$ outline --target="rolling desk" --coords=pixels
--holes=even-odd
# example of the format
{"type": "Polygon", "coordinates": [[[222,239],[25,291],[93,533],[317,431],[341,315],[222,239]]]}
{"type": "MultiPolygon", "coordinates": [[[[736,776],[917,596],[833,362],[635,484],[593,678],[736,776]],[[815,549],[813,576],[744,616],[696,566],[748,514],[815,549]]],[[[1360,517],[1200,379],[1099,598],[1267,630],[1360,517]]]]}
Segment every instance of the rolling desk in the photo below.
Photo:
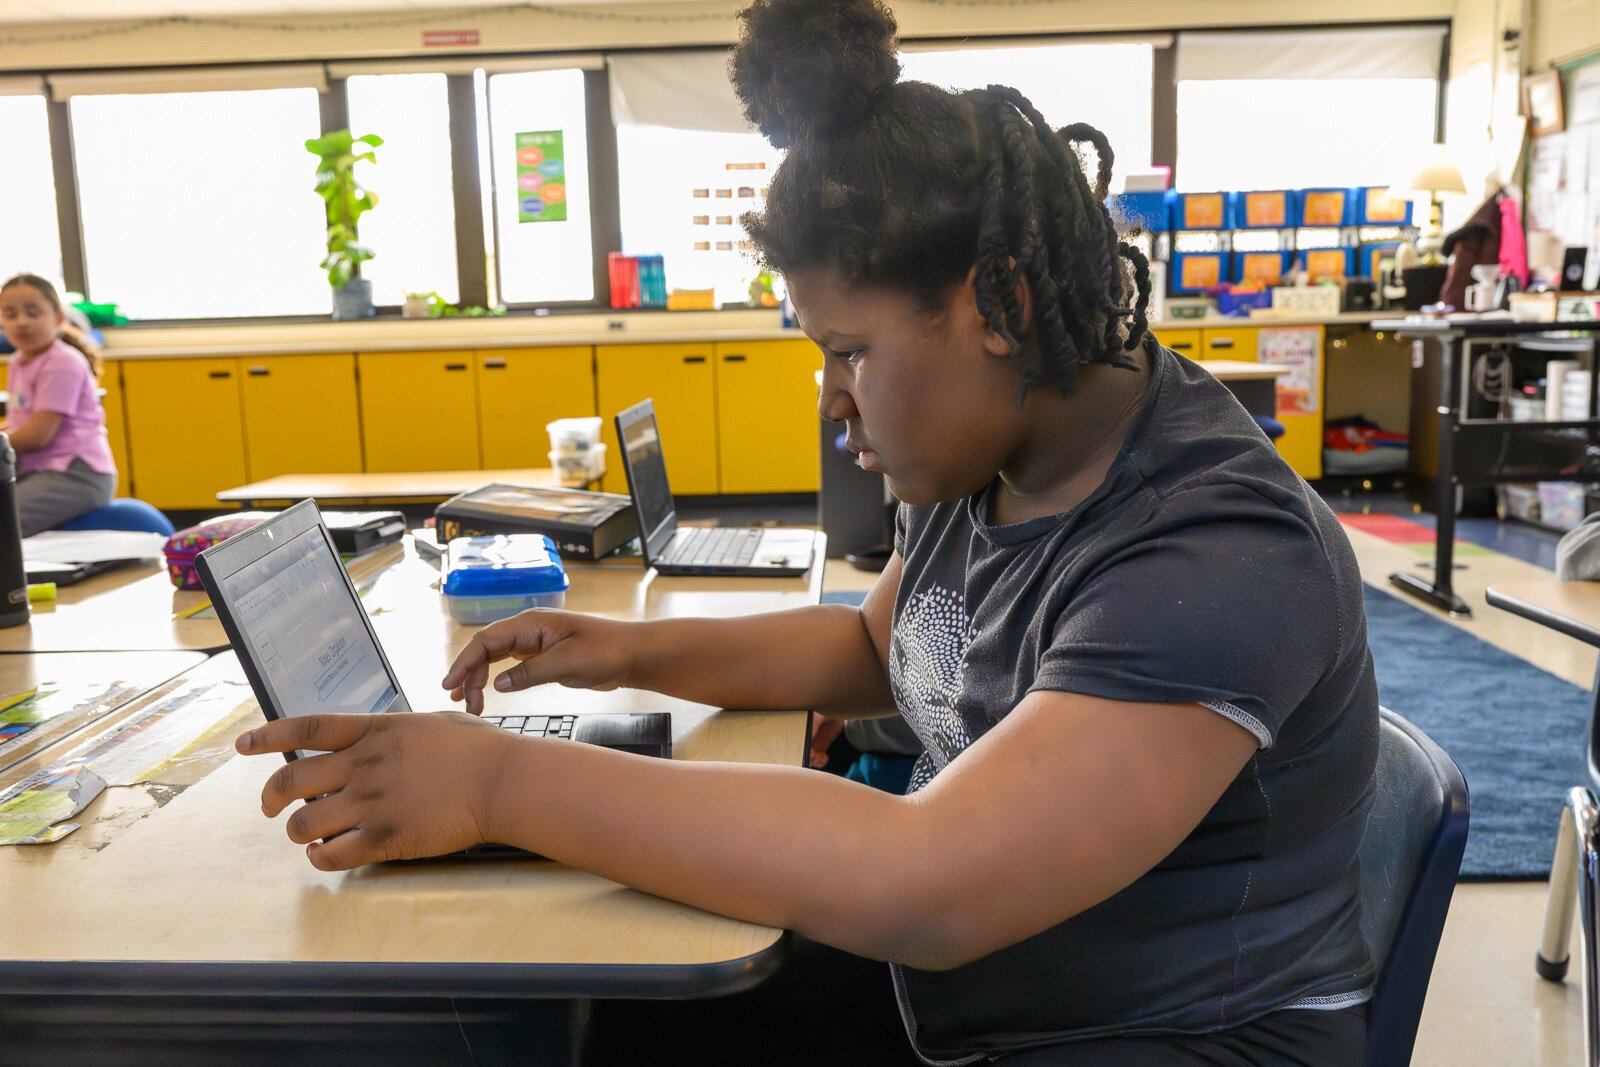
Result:
{"type": "Polygon", "coordinates": [[[1597,374],[1590,374],[1589,418],[1577,420],[1522,422],[1471,417],[1465,401],[1476,351],[1547,335],[1569,333],[1587,341],[1590,368],[1595,368],[1595,339],[1600,322],[1525,323],[1499,319],[1437,320],[1374,321],[1372,329],[1388,330],[1422,342],[1426,357],[1442,360],[1438,409],[1435,549],[1431,580],[1406,572],[1391,573],[1389,581],[1405,592],[1459,617],[1471,616],[1471,609],[1453,590],[1453,547],[1458,488],[1464,485],[1514,481],[1600,479],[1600,413],[1596,405],[1597,374]]]}
{"type": "MultiPolygon", "coordinates": [[[[572,1003],[598,997],[692,997],[730,993],[756,984],[779,964],[787,943],[783,931],[719,917],[550,862],[502,859],[377,865],[339,874],[316,871],[284,834],[283,821],[262,818],[258,794],[280,759],[230,758],[165,802],[141,796],[141,788],[109,790],[75,819],[83,827],[54,845],[0,848],[0,898],[6,901],[5,929],[0,939],[0,1031],[57,1009],[93,1013],[96,1003],[159,1007],[163,998],[179,998],[192,1009],[205,998],[269,998],[287,1021],[317,1000],[343,997],[376,1007],[408,997],[517,998],[518,1010],[537,1011],[553,1054],[571,1044],[572,1003]]],[[[725,711],[637,691],[591,692],[545,686],[518,694],[485,693],[488,712],[666,710],[673,713],[674,758],[804,765],[808,713],[725,711]]],[[[768,579],[662,578],[638,565],[573,566],[567,604],[571,609],[630,619],[692,614],[732,616],[812,604],[820,600],[823,554],[805,577],[768,579]]],[[[416,708],[448,706],[437,680],[474,629],[453,623],[433,586],[438,572],[407,548],[402,558],[381,574],[365,595],[366,606],[416,708]]],[[[243,679],[233,655],[225,653],[186,673],[243,679]]],[[[46,750],[0,774],[0,787],[48,763],[56,750],[46,750]]]]}
{"type": "Polygon", "coordinates": [[[240,504],[248,509],[264,502],[294,502],[313,497],[323,506],[389,502],[423,503],[443,501],[455,495],[493,483],[536,486],[562,486],[552,468],[518,468],[511,469],[398,472],[319,473],[313,474],[291,473],[221,491],[215,495],[220,502],[240,504]]]}

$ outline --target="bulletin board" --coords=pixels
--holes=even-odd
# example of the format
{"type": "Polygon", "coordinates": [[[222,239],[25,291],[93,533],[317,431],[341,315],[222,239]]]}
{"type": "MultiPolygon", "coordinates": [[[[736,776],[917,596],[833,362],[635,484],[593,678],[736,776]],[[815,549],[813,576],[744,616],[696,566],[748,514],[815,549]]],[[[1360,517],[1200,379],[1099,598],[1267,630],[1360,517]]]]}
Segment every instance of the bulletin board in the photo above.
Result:
{"type": "Polygon", "coordinates": [[[1552,235],[1564,247],[1588,247],[1589,253],[1582,288],[1600,289],[1600,54],[1562,72],[1563,129],[1533,139],[1526,188],[1526,220],[1528,231],[1552,235]]]}

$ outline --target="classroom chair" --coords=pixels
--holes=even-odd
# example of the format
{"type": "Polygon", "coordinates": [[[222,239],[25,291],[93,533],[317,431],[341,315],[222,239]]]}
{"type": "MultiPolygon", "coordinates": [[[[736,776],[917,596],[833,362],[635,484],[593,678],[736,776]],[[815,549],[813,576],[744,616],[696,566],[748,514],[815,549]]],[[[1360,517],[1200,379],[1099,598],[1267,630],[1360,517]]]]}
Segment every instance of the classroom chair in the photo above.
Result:
{"type": "Polygon", "coordinates": [[[1560,983],[1567,973],[1569,958],[1568,947],[1575,901],[1580,919],[1580,952],[1583,986],[1585,1056],[1583,1062],[1590,1067],[1600,1066],[1600,973],[1597,969],[1596,912],[1597,873],[1600,869],[1600,805],[1591,791],[1579,786],[1570,791],[1562,811],[1552,865],[1540,948],[1536,957],[1536,971],[1544,979],[1560,983]]]}
{"type": "Polygon", "coordinates": [[[117,498],[107,505],[84,514],[59,526],[63,530],[105,530],[150,532],[170,536],[174,531],[174,526],[161,511],[144,501],[132,498],[117,498]]]}
{"type": "Polygon", "coordinates": [[[1409,1065],[1435,956],[1463,855],[1470,820],[1467,784],[1453,760],[1416,726],[1384,707],[1380,715],[1374,801],[1360,847],[1362,927],[1377,966],[1378,978],[1368,1010],[1368,1067],[1409,1065]]]}

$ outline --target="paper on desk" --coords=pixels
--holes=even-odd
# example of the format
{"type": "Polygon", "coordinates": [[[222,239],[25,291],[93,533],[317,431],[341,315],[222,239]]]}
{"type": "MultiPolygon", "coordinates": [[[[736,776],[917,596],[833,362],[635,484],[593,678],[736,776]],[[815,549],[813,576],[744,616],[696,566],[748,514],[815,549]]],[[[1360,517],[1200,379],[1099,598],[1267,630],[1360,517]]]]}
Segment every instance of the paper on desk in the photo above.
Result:
{"type": "Polygon", "coordinates": [[[137,696],[140,688],[123,680],[108,683],[94,683],[42,689],[12,698],[0,698],[0,768],[6,767],[9,747],[38,727],[51,724],[53,733],[64,734],[87,725],[137,696]]]}
{"type": "Polygon", "coordinates": [[[219,730],[235,723],[253,698],[248,686],[234,681],[188,679],[111,728],[78,746],[50,766],[0,793],[0,845],[46,843],[60,839],[77,827],[71,824],[54,825],[77,814],[105,788],[149,782],[186,786],[205,772],[189,772],[189,763],[205,760],[204,750],[219,730]]]}
{"type": "Polygon", "coordinates": [[[51,768],[37,772],[6,792],[0,800],[0,845],[45,844],[60,840],[78,828],[78,824],[63,822],[85,809],[106,787],[106,782],[89,766],[75,766],[63,769],[51,768]]]}
{"type": "Polygon", "coordinates": [[[128,559],[162,559],[166,537],[156,533],[132,531],[61,531],[57,530],[39,534],[22,540],[24,560],[37,562],[76,563],[128,559]]]}

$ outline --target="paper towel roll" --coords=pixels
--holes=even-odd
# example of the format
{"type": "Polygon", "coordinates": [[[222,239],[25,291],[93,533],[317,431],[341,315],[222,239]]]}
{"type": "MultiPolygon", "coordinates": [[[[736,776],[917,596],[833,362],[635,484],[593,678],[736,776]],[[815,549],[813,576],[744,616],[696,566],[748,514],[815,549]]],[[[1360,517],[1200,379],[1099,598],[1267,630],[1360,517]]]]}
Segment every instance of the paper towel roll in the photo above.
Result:
{"type": "Polygon", "coordinates": [[[1562,400],[1565,380],[1570,372],[1578,369],[1583,365],[1577,360],[1552,360],[1547,363],[1546,372],[1546,409],[1545,418],[1550,421],[1559,421],[1563,419],[1564,407],[1562,400]]]}

